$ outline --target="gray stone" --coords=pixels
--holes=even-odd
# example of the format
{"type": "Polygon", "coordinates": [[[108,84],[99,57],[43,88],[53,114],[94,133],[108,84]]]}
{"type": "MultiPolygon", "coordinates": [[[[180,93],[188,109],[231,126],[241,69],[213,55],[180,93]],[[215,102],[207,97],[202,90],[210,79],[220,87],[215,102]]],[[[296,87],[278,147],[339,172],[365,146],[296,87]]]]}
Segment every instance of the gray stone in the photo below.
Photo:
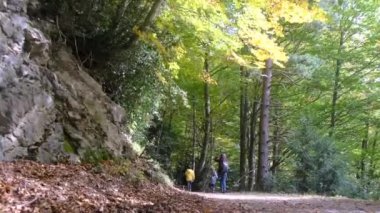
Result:
{"type": "Polygon", "coordinates": [[[7,1],[5,0],[0,0],[0,10],[1,12],[5,12],[7,8],[7,1]]]}
{"type": "Polygon", "coordinates": [[[124,110],[121,106],[115,105],[113,106],[112,107],[111,112],[113,117],[113,121],[116,123],[123,124],[125,123],[125,120],[124,120],[126,116],[126,114],[124,110]]]}
{"type": "Polygon", "coordinates": [[[49,47],[50,41],[45,38],[44,37],[42,33],[34,28],[29,27],[24,29],[25,36],[25,40],[24,49],[28,54],[29,52],[29,58],[33,60],[33,59],[40,65],[46,65],[50,58],[49,55],[49,47]]]}
{"type": "Polygon", "coordinates": [[[9,16],[7,16],[7,13],[0,13],[0,27],[5,36],[8,36],[6,37],[11,38],[16,30],[11,21],[9,16]]]}
{"type": "Polygon", "coordinates": [[[80,157],[77,155],[70,153],[69,156],[69,162],[72,164],[80,164],[81,162],[80,157]]]}
{"type": "MultiPolygon", "coordinates": [[[[100,85],[85,72],[67,47],[56,45],[57,50],[52,53],[50,40],[43,32],[54,30],[52,24],[41,21],[37,23],[29,20],[26,15],[26,9],[27,0],[0,0],[0,153],[0,160],[29,159],[47,162],[68,161],[72,163],[79,163],[81,158],[87,150],[106,149],[115,156],[135,156],[130,146],[131,140],[125,129],[125,112],[122,107],[115,104],[103,93],[100,85]],[[72,147],[71,153],[65,153],[65,144],[72,147]]],[[[37,8],[39,5],[28,5],[32,8],[37,8]]]]}
{"type": "Polygon", "coordinates": [[[26,13],[27,7],[27,0],[7,0],[7,9],[13,12],[26,13]]]}
{"type": "Polygon", "coordinates": [[[71,119],[78,120],[82,119],[81,118],[80,114],[76,112],[70,111],[69,110],[68,115],[71,119]]]}

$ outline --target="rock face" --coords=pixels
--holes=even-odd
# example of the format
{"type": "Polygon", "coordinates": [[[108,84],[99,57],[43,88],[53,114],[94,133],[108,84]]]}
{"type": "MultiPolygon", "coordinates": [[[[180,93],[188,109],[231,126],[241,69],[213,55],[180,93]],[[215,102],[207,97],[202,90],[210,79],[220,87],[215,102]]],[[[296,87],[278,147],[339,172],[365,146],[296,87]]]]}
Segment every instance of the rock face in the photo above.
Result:
{"type": "MultiPolygon", "coordinates": [[[[130,157],[134,155],[131,146],[130,138],[125,131],[125,113],[122,108],[111,101],[101,90],[101,86],[86,73],[72,55],[70,50],[63,45],[53,44],[48,36],[41,31],[41,22],[37,24],[29,19],[27,15],[27,0],[0,0],[0,160],[29,159],[44,162],[55,162],[72,158],[83,158],[86,154],[100,150],[104,150],[114,156],[124,155],[130,157]]],[[[44,26],[49,26],[47,21],[44,26]]]]}

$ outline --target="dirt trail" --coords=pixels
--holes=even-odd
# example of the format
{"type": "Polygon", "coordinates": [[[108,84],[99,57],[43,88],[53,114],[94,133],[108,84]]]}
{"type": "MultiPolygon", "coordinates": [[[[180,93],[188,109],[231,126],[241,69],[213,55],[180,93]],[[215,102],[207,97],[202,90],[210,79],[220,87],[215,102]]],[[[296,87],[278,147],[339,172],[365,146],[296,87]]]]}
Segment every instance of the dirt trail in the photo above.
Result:
{"type": "Polygon", "coordinates": [[[353,212],[357,213],[362,212],[376,212],[380,213],[380,202],[367,201],[363,200],[357,200],[339,197],[327,197],[312,195],[300,195],[278,194],[252,193],[228,193],[224,194],[216,193],[193,193],[206,198],[216,204],[215,208],[227,212],[280,212],[284,213],[289,212],[327,212],[331,213],[340,212],[353,212]]]}

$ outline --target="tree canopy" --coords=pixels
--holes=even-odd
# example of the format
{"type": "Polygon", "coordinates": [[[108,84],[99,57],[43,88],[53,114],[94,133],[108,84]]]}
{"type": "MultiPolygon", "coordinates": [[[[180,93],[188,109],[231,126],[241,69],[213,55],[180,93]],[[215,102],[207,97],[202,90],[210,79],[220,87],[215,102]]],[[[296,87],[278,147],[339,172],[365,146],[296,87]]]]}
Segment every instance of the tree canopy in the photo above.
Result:
{"type": "Polygon", "coordinates": [[[135,141],[144,147],[140,157],[151,156],[161,164],[178,184],[183,184],[183,173],[189,163],[195,166],[197,189],[206,188],[210,169],[217,166],[213,159],[223,153],[227,154],[230,165],[228,184],[231,189],[247,190],[301,192],[355,196],[366,198],[379,198],[380,187],[379,123],[379,97],[380,3],[374,0],[155,0],[134,1],[126,0],[74,1],[65,0],[55,1],[46,0],[47,9],[45,15],[60,14],[54,17],[64,36],[55,34],[55,40],[67,40],[81,62],[102,85],[111,98],[125,107],[128,111],[129,126],[135,141]]]}

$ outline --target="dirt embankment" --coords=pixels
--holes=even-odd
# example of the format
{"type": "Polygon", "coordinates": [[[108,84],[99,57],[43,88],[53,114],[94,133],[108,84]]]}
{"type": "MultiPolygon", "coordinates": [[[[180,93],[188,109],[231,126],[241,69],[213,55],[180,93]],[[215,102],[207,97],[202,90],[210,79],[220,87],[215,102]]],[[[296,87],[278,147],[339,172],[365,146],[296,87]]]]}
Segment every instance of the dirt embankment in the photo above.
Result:
{"type": "MultiPolygon", "coordinates": [[[[203,212],[206,205],[205,198],[194,195],[190,195],[160,184],[156,184],[147,179],[143,181],[139,179],[145,179],[144,174],[131,170],[129,175],[127,170],[125,175],[114,175],[104,172],[108,168],[60,164],[56,165],[40,164],[30,161],[20,161],[18,162],[0,162],[0,212],[93,212],[203,212]]],[[[111,167],[109,171],[113,171],[111,167]]]]}

